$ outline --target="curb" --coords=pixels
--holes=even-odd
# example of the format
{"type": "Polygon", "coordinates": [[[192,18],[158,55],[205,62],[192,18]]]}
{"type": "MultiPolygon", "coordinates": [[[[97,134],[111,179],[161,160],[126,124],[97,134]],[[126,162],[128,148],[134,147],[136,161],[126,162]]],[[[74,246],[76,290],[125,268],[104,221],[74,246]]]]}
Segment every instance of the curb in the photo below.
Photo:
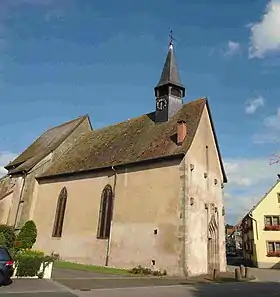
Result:
{"type": "Polygon", "coordinates": [[[62,290],[62,291],[70,293],[74,296],[81,297],[85,296],[81,294],[80,295],[79,291],[73,290],[66,286],[52,279],[46,279],[46,281],[54,285],[62,290]]]}

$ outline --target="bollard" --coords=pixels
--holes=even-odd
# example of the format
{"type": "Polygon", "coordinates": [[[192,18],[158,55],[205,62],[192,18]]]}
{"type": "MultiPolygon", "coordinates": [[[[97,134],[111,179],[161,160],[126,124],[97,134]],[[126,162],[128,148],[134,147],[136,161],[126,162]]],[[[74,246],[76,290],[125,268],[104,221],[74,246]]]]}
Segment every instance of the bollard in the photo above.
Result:
{"type": "Polygon", "coordinates": [[[251,277],[251,271],[249,267],[246,267],[245,270],[245,277],[246,279],[250,279],[251,277]]]}
{"type": "Polygon", "coordinates": [[[213,280],[217,280],[219,276],[219,273],[217,269],[214,269],[213,272],[213,280]]]}
{"type": "Polygon", "coordinates": [[[241,278],[245,278],[245,266],[244,265],[240,265],[240,274],[241,278]]]}
{"type": "Polygon", "coordinates": [[[241,268],[235,268],[235,279],[236,281],[240,281],[241,280],[240,269],[241,268]]]}

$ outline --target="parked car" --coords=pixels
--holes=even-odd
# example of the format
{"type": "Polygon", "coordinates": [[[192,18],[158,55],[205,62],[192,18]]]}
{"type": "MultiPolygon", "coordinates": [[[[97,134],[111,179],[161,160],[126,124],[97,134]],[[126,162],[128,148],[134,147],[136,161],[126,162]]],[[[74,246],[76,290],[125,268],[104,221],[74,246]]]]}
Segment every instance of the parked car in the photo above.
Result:
{"type": "Polygon", "coordinates": [[[3,247],[0,246],[0,285],[5,285],[11,283],[11,277],[13,276],[14,270],[14,263],[13,259],[10,254],[7,248],[3,247]]]}

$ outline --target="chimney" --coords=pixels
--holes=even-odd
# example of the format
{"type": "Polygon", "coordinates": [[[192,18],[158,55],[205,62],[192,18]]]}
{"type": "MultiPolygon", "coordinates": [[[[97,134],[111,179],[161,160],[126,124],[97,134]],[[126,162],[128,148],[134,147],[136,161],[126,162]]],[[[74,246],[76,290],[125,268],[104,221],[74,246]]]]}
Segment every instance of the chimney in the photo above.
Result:
{"type": "Polygon", "coordinates": [[[187,129],[186,122],[182,120],[177,122],[177,145],[182,145],[182,144],[186,137],[187,133],[187,129]]]}

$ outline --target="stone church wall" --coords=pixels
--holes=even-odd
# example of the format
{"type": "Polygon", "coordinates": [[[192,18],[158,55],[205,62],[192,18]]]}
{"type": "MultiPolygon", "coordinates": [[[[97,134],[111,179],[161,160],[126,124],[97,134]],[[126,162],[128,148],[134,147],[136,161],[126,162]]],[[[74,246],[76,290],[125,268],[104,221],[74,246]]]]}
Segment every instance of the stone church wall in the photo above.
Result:
{"type": "Polygon", "coordinates": [[[214,140],[213,133],[211,129],[207,108],[205,108],[195,137],[186,157],[188,199],[188,216],[187,220],[188,224],[188,269],[194,274],[207,273],[210,264],[214,265],[222,271],[226,271],[224,225],[223,206],[223,190],[221,186],[223,182],[223,177],[220,167],[218,155],[214,140]],[[213,215],[218,224],[217,239],[216,256],[209,254],[207,247],[209,243],[209,224],[212,217],[213,220],[213,215]]]}
{"type": "MultiPolygon", "coordinates": [[[[179,160],[131,168],[117,172],[116,189],[109,257],[109,266],[128,268],[140,265],[157,269],[167,269],[168,273],[179,274],[179,263],[180,243],[178,238],[180,209],[180,193],[181,189],[179,167],[179,160]]],[[[38,226],[38,238],[35,248],[45,251],[49,253],[54,252],[59,253],[62,258],[66,260],[98,265],[105,265],[108,240],[97,239],[97,232],[101,194],[104,187],[109,184],[113,187],[115,177],[112,169],[108,172],[74,177],[66,179],[58,179],[39,184],[36,204],[33,218],[38,226]],[[59,193],[64,186],[67,188],[68,197],[62,235],[62,238],[52,238],[53,225],[59,193]]]]}
{"type": "Polygon", "coordinates": [[[8,223],[8,219],[10,210],[12,203],[13,196],[13,192],[10,193],[10,194],[3,198],[0,202],[0,224],[6,224],[8,223]]]}

